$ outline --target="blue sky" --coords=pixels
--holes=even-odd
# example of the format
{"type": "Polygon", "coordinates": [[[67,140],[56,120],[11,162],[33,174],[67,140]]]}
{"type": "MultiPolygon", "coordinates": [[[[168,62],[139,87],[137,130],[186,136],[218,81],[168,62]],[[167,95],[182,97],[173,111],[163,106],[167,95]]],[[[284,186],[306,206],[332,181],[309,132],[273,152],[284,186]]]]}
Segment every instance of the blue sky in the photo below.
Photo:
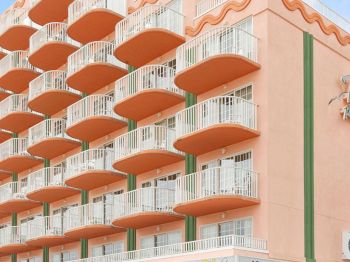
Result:
{"type": "MultiPolygon", "coordinates": [[[[350,20],[350,0],[321,0],[333,9],[342,15],[349,20],[350,20]]],[[[14,0],[0,0],[0,14],[4,10],[14,2],[14,0]]]]}

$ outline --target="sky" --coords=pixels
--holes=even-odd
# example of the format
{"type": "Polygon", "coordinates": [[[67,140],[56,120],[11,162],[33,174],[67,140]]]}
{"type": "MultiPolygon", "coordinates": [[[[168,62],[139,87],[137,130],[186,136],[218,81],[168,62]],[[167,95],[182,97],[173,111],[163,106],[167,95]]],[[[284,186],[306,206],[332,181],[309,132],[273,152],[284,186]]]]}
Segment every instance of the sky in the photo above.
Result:
{"type": "MultiPolygon", "coordinates": [[[[330,7],[340,14],[346,18],[350,21],[350,0],[321,0],[325,3],[330,7]]],[[[16,1],[14,0],[0,0],[0,13],[1,13],[8,7],[13,3],[16,1]]]]}

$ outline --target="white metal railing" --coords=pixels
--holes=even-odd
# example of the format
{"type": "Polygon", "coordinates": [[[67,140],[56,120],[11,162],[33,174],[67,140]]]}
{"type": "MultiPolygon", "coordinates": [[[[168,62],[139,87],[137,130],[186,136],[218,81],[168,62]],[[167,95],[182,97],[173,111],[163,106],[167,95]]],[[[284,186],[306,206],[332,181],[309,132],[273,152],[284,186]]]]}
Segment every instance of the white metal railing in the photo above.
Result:
{"type": "Polygon", "coordinates": [[[305,3],[318,12],[332,22],[347,32],[350,33],[350,21],[345,18],[338,13],[336,12],[320,0],[303,0],[305,3]]]}
{"type": "Polygon", "coordinates": [[[80,206],[74,207],[68,209],[64,216],[64,229],[65,231],[86,226],[99,225],[111,225],[112,219],[113,205],[101,202],[96,203],[92,203],[80,206]]]}
{"type": "Polygon", "coordinates": [[[238,124],[254,130],[257,130],[257,123],[256,114],[257,108],[256,104],[241,98],[233,96],[220,96],[218,97],[211,98],[181,111],[176,114],[176,138],[180,137],[197,131],[217,124],[238,124]]]}
{"type": "Polygon", "coordinates": [[[30,54],[32,54],[46,44],[52,42],[62,42],[70,44],[78,47],[80,44],[69,37],[67,33],[67,24],[65,23],[57,22],[53,22],[47,24],[43,26],[36,32],[30,37],[30,54]]]}
{"type": "Polygon", "coordinates": [[[166,66],[160,65],[146,65],[136,70],[124,77],[116,81],[115,88],[116,99],[116,103],[117,103],[124,99],[137,93],[145,90],[154,89],[163,89],[176,94],[184,96],[184,91],[176,87],[174,83],[175,71],[174,69],[166,66]]]}
{"type": "Polygon", "coordinates": [[[186,69],[208,58],[213,56],[226,54],[241,55],[255,62],[258,62],[258,39],[249,33],[239,28],[232,26],[225,26],[223,27],[218,27],[205,32],[180,46],[176,49],[177,72],[186,69]]]}
{"type": "Polygon", "coordinates": [[[74,2],[69,5],[68,12],[68,24],[70,25],[77,21],[79,19],[86,14],[95,9],[106,9],[110,11],[112,11],[120,15],[125,16],[126,16],[127,12],[127,5],[126,0],[117,0],[119,1],[111,0],[75,0],[74,2]]]}
{"type": "Polygon", "coordinates": [[[161,5],[147,5],[137,10],[118,23],[117,22],[116,29],[116,46],[131,38],[140,32],[152,28],[159,28],[168,30],[178,35],[183,36],[184,34],[184,16],[176,11],[161,5]]]}
{"type": "Polygon", "coordinates": [[[9,96],[0,102],[0,119],[8,114],[15,112],[31,112],[31,111],[28,106],[28,95],[24,94],[14,94],[9,96]]]}
{"type": "Polygon", "coordinates": [[[14,8],[12,9],[7,11],[3,14],[2,15],[0,19],[1,23],[0,24],[0,34],[2,34],[7,31],[10,27],[17,25],[25,25],[30,26],[36,28],[40,27],[39,26],[32,22],[28,16],[28,13],[29,9],[27,8],[14,8]]]}
{"type": "Polygon", "coordinates": [[[117,161],[123,158],[140,152],[146,150],[166,150],[175,153],[182,154],[173,147],[173,143],[175,139],[175,130],[167,127],[161,126],[151,125],[149,126],[141,127],[127,133],[116,138],[114,142],[115,154],[115,160],[117,161]]]}
{"type": "Polygon", "coordinates": [[[52,186],[65,186],[63,179],[64,179],[64,173],[65,171],[63,167],[48,167],[41,169],[32,173],[28,175],[28,190],[27,188],[28,193],[30,193],[37,190],[52,186]]]}
{"type": "Polygon", "coordinates": [[[22,225],[24,226],[10,226],[0,229],[0,246],[4,246],[12,244],[24,244],[27,238],[27,230],[26,226],[22,225]]]}
{"type": "Polygon", "coordinates": [[[90,95],[80,100],[68,107],[67,112],[67,128],[87,118],[97,116],[104,116],[111,117],[117,119],[121,121],[126,121],[125,118],[119,116],[119,115],[115,114],[113,109],[114,101],[113,97],[106,95],[90,95]]]}
{"type": "Polygon", "coordinates": [[[116,58],[113,53],[114,53],[115,46],[113,43],[102,41],[94,41],[96,42],[91,42],[85,45],[75,52],[71,54],[68,58],[68,68],[67,75],[68,77],[80,70],[86,66],[93,63],[108,63],[121,68],[127,68],[126,64],[123,63],[116,58]]]}
{"type": "Polygon", "coordinates": [[[13,156],[22,155],[28,155],[29,157],[29,153],[27,152],[28,144],[28,138],[12,138],[0,144],[0,161],[2,161],[9,157],[13,156]]]}
{"type": "Polygon", "coordinates": [[[114,209],[114,220],[125,216],[134,215],[138,213],[147,212],[173,213],[172,207],[174,206],[175,200],[175,190],[166,188],[154,187],[150,187],[146,188],[142,188],[138,189],[125,193],[115,196],[114,201],[115,206],[114,209]]]}
{"type": "Polygon", "coordinates": [[[49,236],[47,237],[56,236],[63,236],[63,218],[61,214],[57,215],[49,216],[42,217],[39,217],[35,219],[28,222],[27,225],[27,240],[30,240],[42,237],[49,236]]]}
{"type": "Polygon", "coordinates": [[[107,262],[128,261],[149,259],[152,258],[179,255],[183,255],[194,252],[207,252],[214,249],[225,248],[229,248],[240,249],[257,252],[267,253],[267,242],[266,240],[254,238],[246,236],[236,235],[227,235],[218,237],[199,240],[189,242],[185,242],[151,248],[119,253],[108,255],[77,260],[77,262],[107,262]]]}
{"type": "Polygon", "coordinates": [[[4,76],[4,75],[10,71],[18,68],[23,69],[31,70],[37,72],[42,72],[42,71],[36,68],[29,63],[28,56],[28,51],[13,51],[0,60],[0,77],[4,76]]]}
{"type": "Polygon", "coordinates": [[[65,175],[65,179],[67,179],[78,175],[84,172],[97,170],[95,171],[115,171],[112,166],[114,159],[114,149],[90,149],[85,151],[84,151],[69,157],[66,160],[66,166],[67,164],[65,175]]]}
{"type": "Polygon", "coordinates": [[[72,140],[76,140],[66,134],[66,121],[65,119],[55,118],[50,118],[52,119],[47,119],[35,125],[29,129],[28,140],[28,146],[31,146],[42,141],[46,139],[53,138],[67,138],[72,140]]]}
{"type": "Polygon", "coordinates": [[[74,89],[69,87],[66,83],[66,77],[67,75],[65,71],[58,70],[55,70],[51,71],[47,71],[42,74],[33,80],[29,83],[29,100],[33,100],[34,99],[43,93],[52,90],[60,90],[70,92],[76,94],[80,94],[80,92],[74,89]]]}
{"type": "Polygon", "coordinates": [[[258,174],[250,170],[236,167],[216,167],[180,177],[176,181],[175,200],[177,204],[184,203],[208,197],[219,196],[239,196],[257,199],[258,197],[258,174]]]}
{"type": "Polygon", "coordinates": [[[27,182],[10,182],[0,186],[0,203],[3,203],[11,200],[20,199],[26,199],[27,187],[28,186],[27,182]]]}
{"type": "Polygon", "coordinates": [[[200,0],[196,5],[196,18],[201,16],[207,13],[224,3],[228,1],[229,0],[200,0]]]}

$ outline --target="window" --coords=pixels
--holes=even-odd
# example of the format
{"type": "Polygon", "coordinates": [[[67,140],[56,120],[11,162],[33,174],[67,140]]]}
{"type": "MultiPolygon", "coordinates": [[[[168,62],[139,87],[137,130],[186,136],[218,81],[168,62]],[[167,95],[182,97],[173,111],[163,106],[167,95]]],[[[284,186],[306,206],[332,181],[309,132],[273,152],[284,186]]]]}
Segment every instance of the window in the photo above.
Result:
{"type": "Polygon", "coordinates": [[[23,259],[19,261],[21,262],[41,262],[42,261],[40,257],[31,257],[33,258],[23,259]]]}
{"type": "Polygon", "coordinates": [[[252,85],[246,85],[248,86],[241,87],[234,90],[228,94],[226,95],[231,96],[239,97],[248,101],[252,101],[253,99],[253,94],[252,85]]]}
{"type": "Polygon", "coordinates": [[[160,126],[162,126],[174,129],[175,127],[175,116],[170,117],[168,118],[155,123],[155,125],[160,126]]]}
{"type": "Polygon", "coordinates": [[[175,173],[170,175],[169,175],[154,179],[154,180],[142,183],[142,188],[150,187],[154,186],[155,187],[173,189],[175,189],[175,183],[176,179],[180,176],[180,173],[175,173]]]}
{"type": "Polygon", "coordinates": [[[200,232],[201,239],[215,238],[215,237],[231,235],[244,236],[248,237],[252,237],[252,218],[245,218],[241,219],[215,224],[206,225],[201,227],[200,232]]]}
{"type": "Polygon", "coordinates": [[[179,243],[181,242],[181,232],[179,231],[174,231],[176,232],[171,232],[159,234],[158,235],[148,236],[141,238],[141,249],[143,249],[157,247],[169,245],[179,243]]]}
{"type": "Polygon", "coordinates": [[[52,256],[52,262],[62,262],[74,260],[78,259],[77,252],[75,251],[65,251],[67,252],[55,253],[52,256]]]}
{"type": "Polygon", "coordinates": [[[239,167],[250,170],[252,169],[252,154],[251,150],[246,152],[242,153],[225,158],[217,160],[213,160],[201,166],[201,170],[205,170],[210,168],[221,167],[239,167]]]}
{"type": "Polygon", "coordinates": [[[94,257],[99,256],[108,255],[116,253],[119,253],[124,251],[124,242],[122,241],[116,241],[118,242],[106,244],[92,248],[92,256],[94,257]]]}
{"type": "Polygon", "coordinates": [[[168,61],[164,63],[163,64],[163,65],[171,68],[175,70],[176,70],[176,59],[173,59],[168,61]]]}

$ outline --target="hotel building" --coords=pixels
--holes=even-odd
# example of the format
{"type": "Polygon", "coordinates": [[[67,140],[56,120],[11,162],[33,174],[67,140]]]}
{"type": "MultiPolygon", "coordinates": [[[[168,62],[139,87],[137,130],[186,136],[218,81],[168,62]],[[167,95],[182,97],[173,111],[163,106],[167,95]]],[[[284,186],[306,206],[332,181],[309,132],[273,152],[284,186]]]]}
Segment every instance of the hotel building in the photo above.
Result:
{"type": "Polygon", "coordinates": [[[318,0],[18,0],[0,16],[0,262],[38,262],[199,261],[265,262],[280,261],[342,261],[350,258],[350,180],[348,156],[350,144],[350,76],[350,23],[318,0]]]}

